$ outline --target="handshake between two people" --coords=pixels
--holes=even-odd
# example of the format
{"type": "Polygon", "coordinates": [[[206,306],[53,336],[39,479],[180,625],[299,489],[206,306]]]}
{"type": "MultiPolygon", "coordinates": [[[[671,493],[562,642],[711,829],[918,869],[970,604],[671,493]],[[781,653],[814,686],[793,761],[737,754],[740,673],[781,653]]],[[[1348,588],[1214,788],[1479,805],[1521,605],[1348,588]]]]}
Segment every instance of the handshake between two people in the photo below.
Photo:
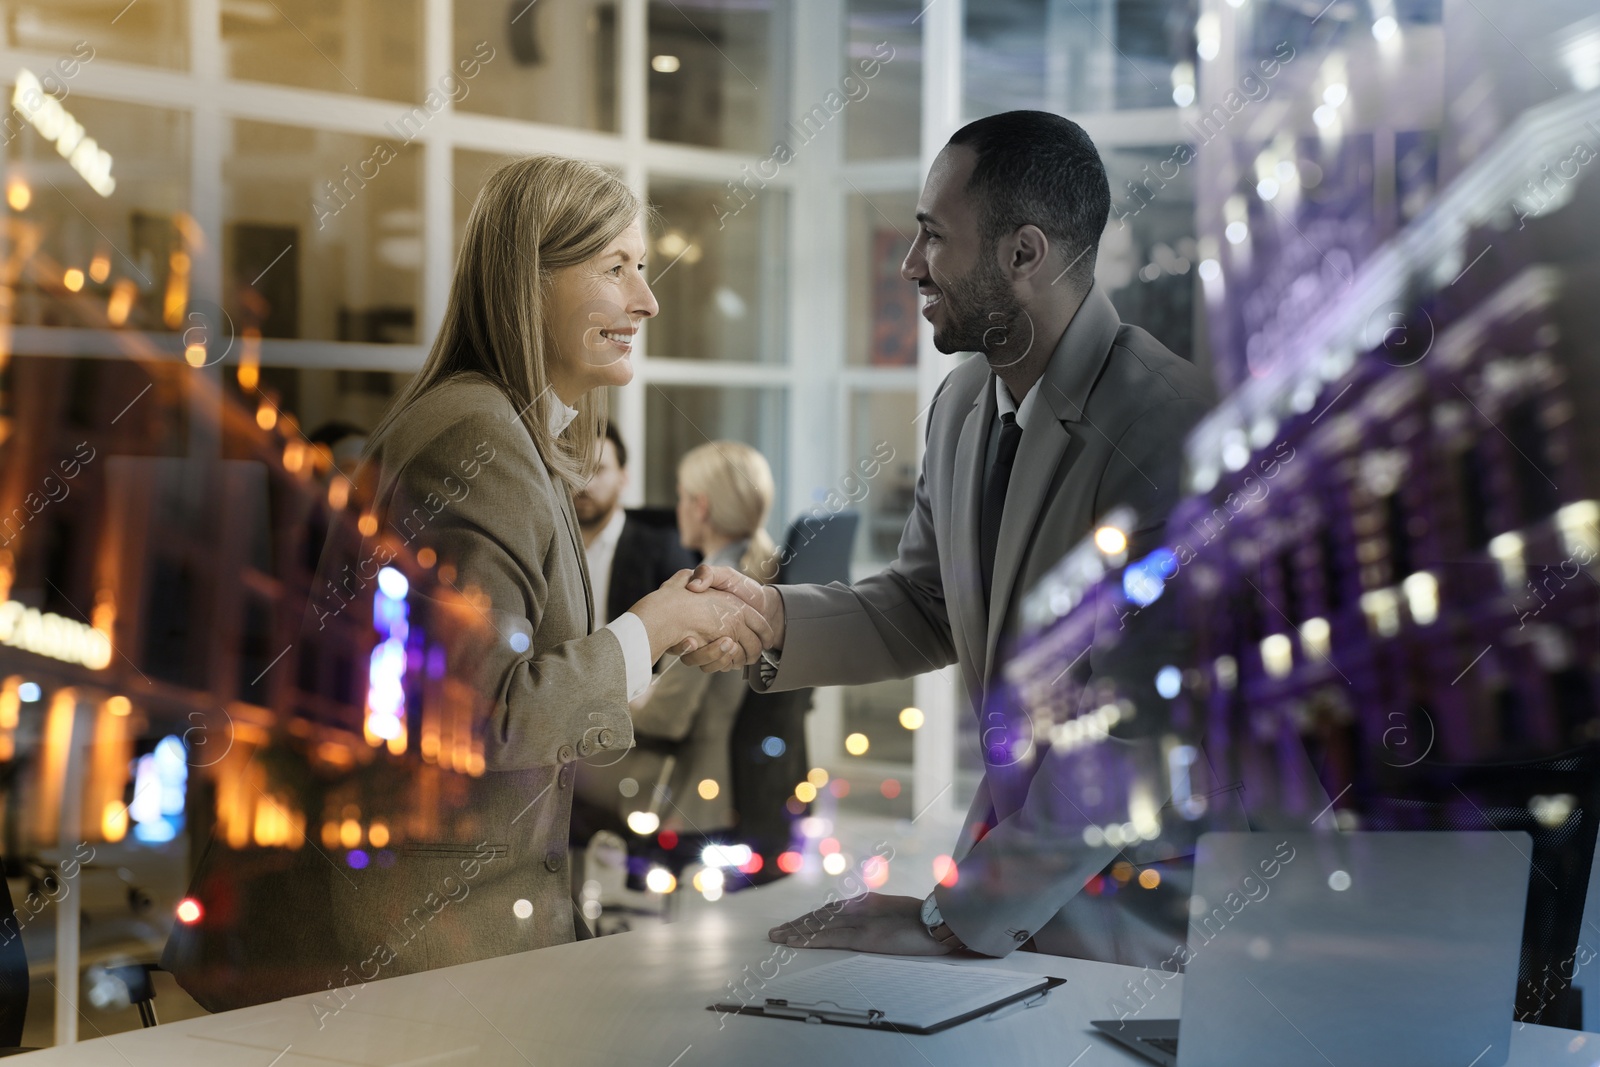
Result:
{"type": "Polygon", "coordinates": [[[679,655],[684,663],[709,673],[745,667],[757,661],[765,649],[782,649],[784,637],[784,612],[780,593],[731,567],[700,565],[694,571],[682,570],[630,609],[643,622],[650,639],[653,660],[668,652],[679,655]]]}

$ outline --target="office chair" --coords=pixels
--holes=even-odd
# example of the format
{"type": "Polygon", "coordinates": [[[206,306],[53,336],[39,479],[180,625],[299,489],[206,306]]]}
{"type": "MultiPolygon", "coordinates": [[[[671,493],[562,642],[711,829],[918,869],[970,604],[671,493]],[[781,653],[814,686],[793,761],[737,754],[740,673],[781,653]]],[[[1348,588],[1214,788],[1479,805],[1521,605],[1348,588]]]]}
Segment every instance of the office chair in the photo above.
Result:
{"type": "Polygon", "coordinates": [[[675,507],[642,506],[641,507],[624,509],[628,520],[635,521],[647,526],[677,532],[677,515],[675,507]]]}
{"type": "MultiPolygon", "coordinates": [[[[30,993],[28,961],[6,873],[26,874],[31,879],[42,884],[47,879],[59,876],[52,866],[34,857],[26,857],[9,865],[0,859],[0,1056],[9,1056],[37,1050],[21,1045],[30,993]]],[[[154,1027],[158,1022],[152,1002],[156,995],[151,976],[159,967],[151,963],[102,968],[105,975],[124,984],[130,1004],[138,1008],[142,1027],[154,1027]]]]}

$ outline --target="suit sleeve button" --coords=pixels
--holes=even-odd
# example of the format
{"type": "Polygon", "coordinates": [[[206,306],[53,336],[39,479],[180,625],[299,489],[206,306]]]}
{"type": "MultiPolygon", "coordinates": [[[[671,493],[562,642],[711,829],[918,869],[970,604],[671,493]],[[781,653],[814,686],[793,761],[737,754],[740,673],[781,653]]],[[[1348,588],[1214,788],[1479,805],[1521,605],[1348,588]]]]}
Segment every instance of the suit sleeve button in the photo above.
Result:
{"type": "Polygon", "coordinates": [[[598,733],[596,739],[600,748],[610,748],[614,739],[612,732],[608,729],[601,729],[598,733]]]}
{"type": "Polygon", "coordinates": [[[1025,930],[1017,930],[1013,935],[1015,940],[1020,944],[1026,942],[1031,935],[1029,931],[1025,930]]]}
{"type": "Polygon", "coordinates": [[[562,745],[557,753],[558,761],[562,763],[571,763],[575,758],[574,748],[570,745],[562,745]]]}
{"type": "Polygon", "coordinates": [[[579,755],[586,757],[591,753],[592,747],[589,739],[586,737],[579,741],[577,748],[579,755]]]}
{"type": "Polygon", "coordinates": [[[548,870],[552,872],[556,872],[560,870],[562,865],[562,858],[560,854],[551,851],[545,858],[545,865],[548,870]]]}

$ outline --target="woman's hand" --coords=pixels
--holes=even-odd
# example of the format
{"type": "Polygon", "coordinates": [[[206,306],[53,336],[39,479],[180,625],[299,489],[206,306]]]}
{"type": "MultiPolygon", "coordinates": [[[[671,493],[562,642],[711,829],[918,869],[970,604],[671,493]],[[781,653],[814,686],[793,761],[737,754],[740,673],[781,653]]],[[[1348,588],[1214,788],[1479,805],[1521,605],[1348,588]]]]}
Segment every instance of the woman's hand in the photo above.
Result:
{"type": "Polygon", "coordinates": [[[764,614],[733,594],[714,588],[701,592],[691,591],[688,584],[693,572],[682,570],[630,609],[644,624],[650,638],[652,659],[657,659],[668,650],[716,648],[719,655],[742,665],[752,662],[776,639],[773,628],[764,614]]]}
{"type": "MultiPolygon", "coordinates": [[[[782,597],[777,589],[763,584],[733,568],[702,564],[691,575],[687,587],[694,592],[717,590],[736,596],[764,617],[773,634],[762,647],[782,649],[784,641],[786,623],[782,597]]],[[[744,659],[715,646],[696,646],[686,643],[670,650],[680,656],[686,665],[699,667],[708,673],[746,666],[754,662],[760,655],[744,659]]]]}

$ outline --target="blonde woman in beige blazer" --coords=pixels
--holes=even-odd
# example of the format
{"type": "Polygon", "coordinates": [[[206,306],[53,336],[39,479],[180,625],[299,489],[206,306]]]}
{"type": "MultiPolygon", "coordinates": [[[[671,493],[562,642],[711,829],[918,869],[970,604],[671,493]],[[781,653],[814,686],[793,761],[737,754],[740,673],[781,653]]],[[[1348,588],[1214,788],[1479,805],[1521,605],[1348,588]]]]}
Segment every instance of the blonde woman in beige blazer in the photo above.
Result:
{"type": "MultiPolygon", "coordinates": [[[[653,665],[667,650],[717,647],[731,657],[772,637],[763,620],[731,597],[689,593],[684,571],[607,626],[598,627],[572,498],[594,469],[607,387],[629,383],[634,337],[658,306],[646,282],[643,206],[627,186],[600,166],[540,155],[508,162],[491,174],[470,213],[442,326],[424,366],[374,431],[368,459],[376,470],[375,529],[362,543],[360,559],[378,558],[393,545],[432,566],[437,582],[416,582],[409,597],[412,622],[447,653],[440,686],[446,703],[467,711],[485,762],[482,775],[442,775],[443,798],[403,798],[410,816],[394,828],[393,863],[354,870],[337,863],[311,863],[256,924],[271,933],[234,957],[214,987],[184,986],[212,1010],[569,942],[588,934],[571,901],[567,851],[575,763],[589,756],[627,750],[634,741],[628,701],[646,689],[653,665]]],[[[347,559],[326,552],[315,589],[338,586],[347,559]]],[[[314,602],[305,640],[313,642],[334,601],[314,602]]],[[[230,931],[247,942],[261,931],[230,931]]]]}
{"type": "Polygon", "coordinates": [[[757,645],[764,622],[733,598],[713,602],[686,590],[686,572],[607,626],[598,627],[572,498],[594,469],[607,386],[624,386],[632,379],[631,349],[640,324],[659,310],[645,279],[643,207],[623,182],[601,167],[544,155],[515,161],[491,174],[470,216],[443,327],[426,365],[375,432],[380,529],[416,529],[413,548],[432,548],[473,610],[455,610],[469,633],[449,671],[469,683],[486,714],[484,745],[487,773],[473,780],[458,834],[443,841],[404,842],[378,910],[366,898],[359,909],[375,937],[415,900],[485,840],[506,855],[483,869],[460,908],[433,918],[413,970],[571,941],[577,936],[566,856],[575,761],[633,744],[628,702],[648,686],[652,664],[674,646],[723,642],[757,645]],[[451,501],[447,482],[477,471],[462,499],[451,501]],[[393,877],[407,863],[415,873],[393,877]]]}

